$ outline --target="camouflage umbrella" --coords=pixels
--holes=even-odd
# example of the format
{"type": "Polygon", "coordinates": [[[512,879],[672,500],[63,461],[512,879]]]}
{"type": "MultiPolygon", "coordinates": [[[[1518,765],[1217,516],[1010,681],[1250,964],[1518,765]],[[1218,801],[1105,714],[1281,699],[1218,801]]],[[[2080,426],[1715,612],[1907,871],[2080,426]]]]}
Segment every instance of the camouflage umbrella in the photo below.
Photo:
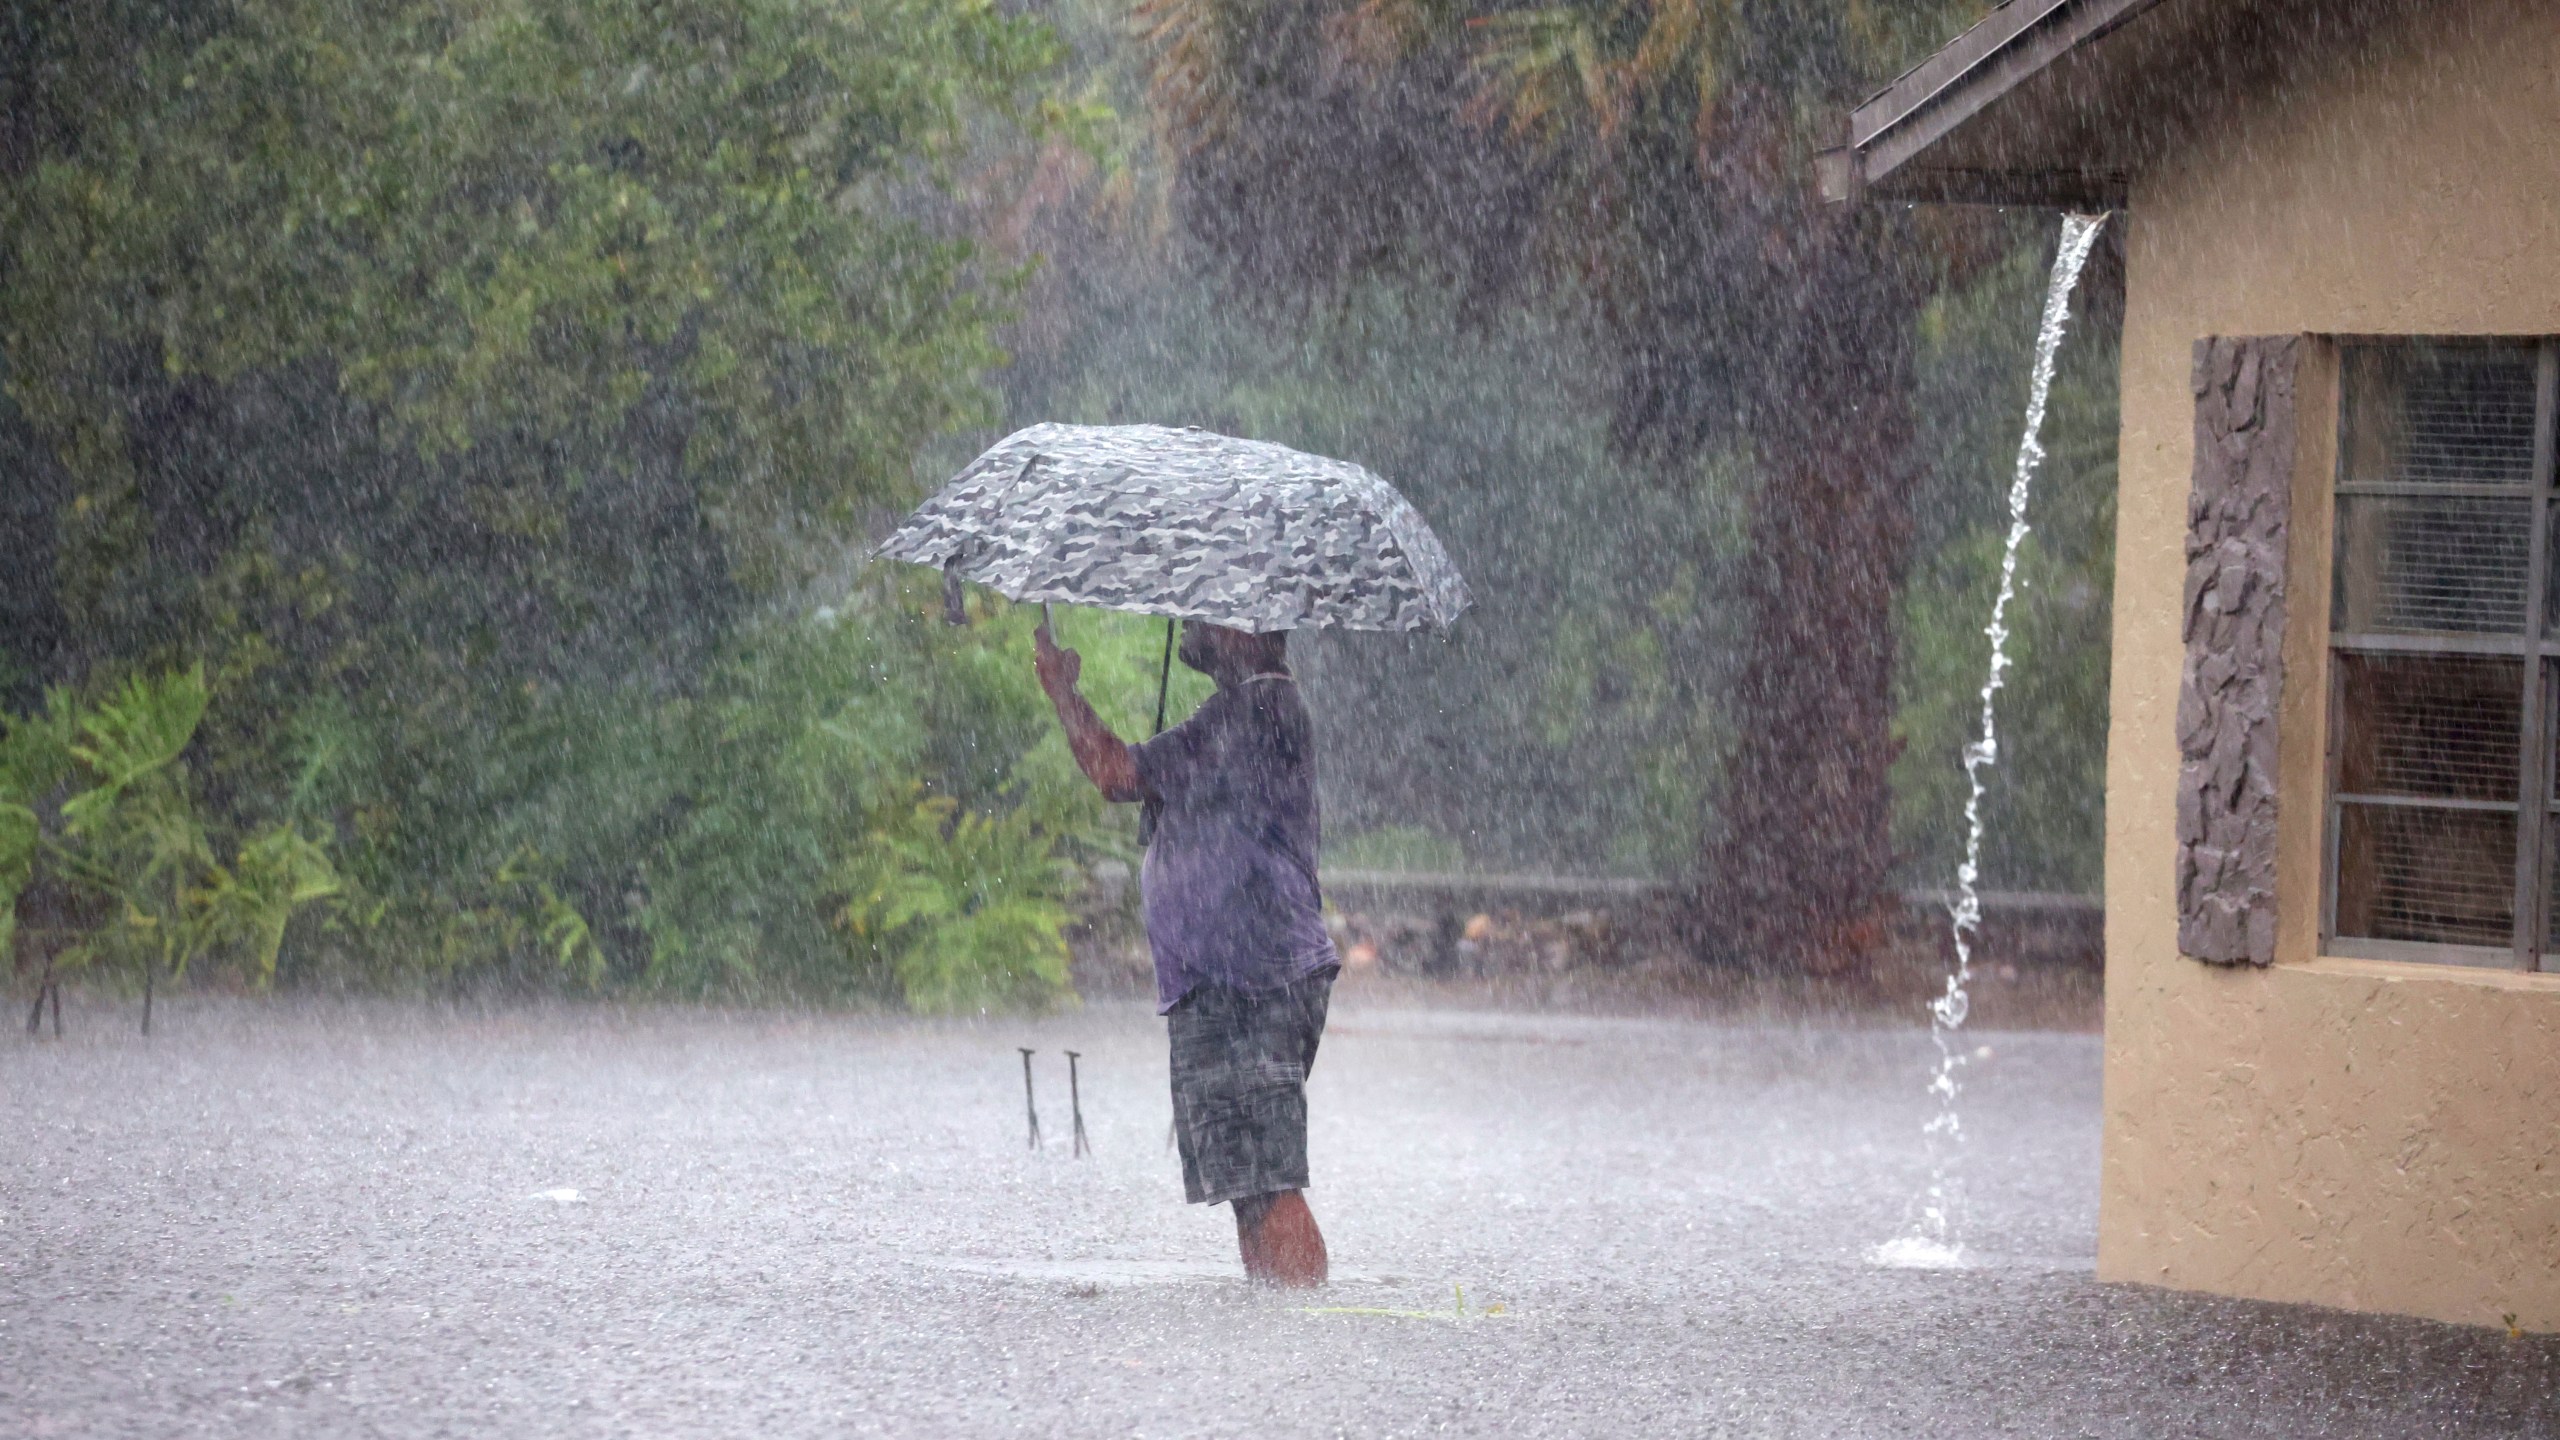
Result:
{"type": "Polygon", "coordinates": [[[980,582],[1017,601],[1066,603],[1210,622],[1256,632],[1335,626],[1368,630],[1445,630],[1469,603],[1467,587],[1424,520],[1392,486],[1359,465],[1193,428],[1048,424],[1018,430],[981,455],[908,518],[877,551],[883,557],[939,567],[950,577],[980,582]]]}

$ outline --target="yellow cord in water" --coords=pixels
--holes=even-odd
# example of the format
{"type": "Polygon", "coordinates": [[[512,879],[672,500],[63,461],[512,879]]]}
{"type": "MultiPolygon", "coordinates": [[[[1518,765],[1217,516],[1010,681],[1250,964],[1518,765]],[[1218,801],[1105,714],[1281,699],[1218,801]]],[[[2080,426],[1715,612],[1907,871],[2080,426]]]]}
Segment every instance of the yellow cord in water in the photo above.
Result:
{"type": "Polygon", "coordinates": [[[1422,1311],[1377,1307],[1303,1307],[1300,1313],[1335,1315],[1364,1315],[1448,1322],[1454,1323],[1474,1319],[1507,1317],[1506,1307],[1499,1304],[1490,1305],[1472,1315],[1468,1312],[1462,1284],[1453,1286],[1456,1304],[1453,1312],[1422,1311]]]}

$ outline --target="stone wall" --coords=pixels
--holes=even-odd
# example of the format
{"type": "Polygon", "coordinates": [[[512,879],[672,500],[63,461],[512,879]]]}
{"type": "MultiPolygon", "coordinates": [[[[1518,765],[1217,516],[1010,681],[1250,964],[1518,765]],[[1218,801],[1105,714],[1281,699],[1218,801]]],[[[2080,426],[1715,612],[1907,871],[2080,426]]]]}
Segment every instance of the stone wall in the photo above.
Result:
{"type": "Polygon", "coordinates": [[[2266,965],[2275,959],[2279,707],[2287,595],[2285,562],[2295,457],[2297,336],[2204,339],[2195,344],[2191,388],[2195,397],[2194,448],[2181,624],[2186,652],[2176,724],[2179,749],[2176,882],[2180,948],[2193,959],[2266,965]]]}

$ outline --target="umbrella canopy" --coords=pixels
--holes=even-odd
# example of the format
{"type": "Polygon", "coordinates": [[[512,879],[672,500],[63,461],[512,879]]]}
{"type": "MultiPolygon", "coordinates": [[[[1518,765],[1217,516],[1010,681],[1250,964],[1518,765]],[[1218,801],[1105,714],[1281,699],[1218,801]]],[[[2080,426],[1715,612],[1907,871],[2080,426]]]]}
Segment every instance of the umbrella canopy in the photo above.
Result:
{"type": "Polygon", "coordinates": [[[1019,601],[1065,603],[1207,621],[1257,633],[1332,625],[1367,630],[1446,629],[1470,602],[1466,586],[1426,523],[1392,486],[1359,465],[1194,428],[1044,424],[1017,431],[986,451],[908,518],[877,551],[883,557],[944,568],[1019,601]]]}

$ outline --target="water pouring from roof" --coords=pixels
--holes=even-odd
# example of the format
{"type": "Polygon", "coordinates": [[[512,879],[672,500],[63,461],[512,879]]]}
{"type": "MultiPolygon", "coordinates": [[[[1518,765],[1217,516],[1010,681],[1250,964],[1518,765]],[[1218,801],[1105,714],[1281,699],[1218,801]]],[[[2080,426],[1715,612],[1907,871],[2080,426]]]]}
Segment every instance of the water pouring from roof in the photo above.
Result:
{"type": "Polygon", "coordinates": [[[1980,887],[1987,770],[1998,762],[1997,700],[2008,670],[2008,613],[2016,592],[2020,551],[2031,528],[2026,516],[2033,483],[2045,457],[2042,433],[2059,351],[2067,327],[2070,296],[2107,217],[2072,213],[2065,217],[2038,328],[2027,411],[2008,496],[2009,518],[1997,591],[1984,633],[1991,640],[1988,670],[1981,690],[1978,735],[1962,754],[1968,790],[1964,811],[1968,834],[1949,916],[1955,959],[1943,994],[1930,1004],[1931,1034],[1938,1057],[1928,1089],[1938,1108],[1924,1128],[1932,1173],[1910,1230],[1870,1252],[1874,1263],[1900,1268],[1958,1268],[1964,1263],[1962,1159],[1964,1139],[1958,1102],[1962,1087],[1958,1074],[1968,1061],[1954,1040],[1969,1016],[1973,947],[1982,916],[1980,887]]]}

